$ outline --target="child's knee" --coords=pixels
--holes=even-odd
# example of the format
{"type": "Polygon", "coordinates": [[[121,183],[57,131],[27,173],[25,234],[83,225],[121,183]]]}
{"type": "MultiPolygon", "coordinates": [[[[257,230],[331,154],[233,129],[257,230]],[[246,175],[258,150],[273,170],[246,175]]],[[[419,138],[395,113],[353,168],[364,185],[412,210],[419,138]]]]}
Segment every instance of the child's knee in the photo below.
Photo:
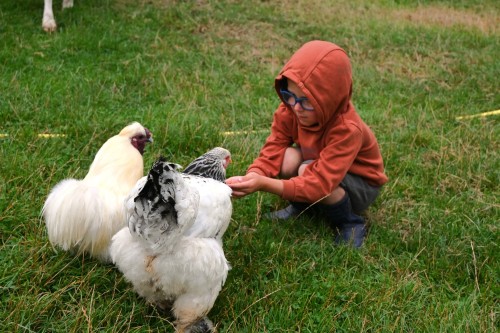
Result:
{"type": "Polygon", "coordinates": [[[300,149],[296,147],[290,147],[286,149],[283,161],[281,168],[280,177],[286,179],[297,176],[299,173],[299,168],[302,162],[302,155],[300,149]]]}

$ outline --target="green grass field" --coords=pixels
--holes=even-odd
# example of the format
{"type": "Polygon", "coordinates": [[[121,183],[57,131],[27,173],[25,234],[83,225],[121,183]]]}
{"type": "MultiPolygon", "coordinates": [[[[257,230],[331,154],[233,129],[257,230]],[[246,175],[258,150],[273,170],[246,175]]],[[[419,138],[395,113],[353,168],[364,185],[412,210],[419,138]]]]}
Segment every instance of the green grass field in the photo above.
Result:
{"type": "Polygon", "coordinates": [[[262,213],[287,205],[277,197],[259,193],[234,201],[233,219],[224,239],[225,253],[232,266],[227,282],[209,315],[220,332],[493,332],[499,331],[499,243],[500,115],[455,119],[459,117],[500,109],[500,4],[494,0],[425,1],[357,0],[263,1],[75,0],[75,8],[61,11],[61,1],[54,2],[54,13],[59,26],[57,33],[47,34],[41,28],[43,0],[0,1],[0,332],[174,332],[170,320],[139,298],[115,268],[87,257],[78,257],[51,247],[39,212],[49,191],[60,179],[84,176],[101,143],[132,121],[139,121],[153,132],[155,141],[144,154],[146,169],[161,153],[183,165],[216,145],[231,149],[234,163],[228,168],[228,176],[244,173],[265,140],[278,99],[273,88],[274,77],[290,55],[305,42],[314,39],[331,40],[344,48],[351,57],[354,79],[353,103],[378,137],[390,181],[373,207],[366,213],[372,229],[362,250],[334,247],[331,232],[325,224],[306,217],[282,224],[260,218],[262,213]],[[44,133],[65,135],[48,138],[38,136],[44,133]],[[225,131],[240,131],[229,136],[225,131]]]}

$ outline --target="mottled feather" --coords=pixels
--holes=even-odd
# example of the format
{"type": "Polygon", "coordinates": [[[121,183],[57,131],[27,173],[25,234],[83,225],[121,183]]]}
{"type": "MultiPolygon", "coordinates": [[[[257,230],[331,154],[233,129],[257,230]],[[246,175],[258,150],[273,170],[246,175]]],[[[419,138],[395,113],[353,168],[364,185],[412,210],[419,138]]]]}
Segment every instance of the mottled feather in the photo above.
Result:
{"type": "Polygon", "coordinates": [[[128,211],[128,220],[130,232],[141,238],[154,248],[164,247],[166,246],[172,248],[180,235],[194,223],[199,203],[199,195],[195,188],[186,185],[182,175],[178,172],[179,165],[167,162],[162,156],[152,166],[144,182],[139,187],[135,193],[129,197],[126,207],[128,211]],[[190,207],[187,211],[184,206],[190,207]]]}
{"type": "Polygon", "coordinates": [[[230,152],[226,149],[221,147],[217,147],[197,158],[188,165],[183,171],[183,173],[193,175],[202,176],[200,177],[211,178],[223,182],[226,180],[226,168],[230,160],[230,152]]]}

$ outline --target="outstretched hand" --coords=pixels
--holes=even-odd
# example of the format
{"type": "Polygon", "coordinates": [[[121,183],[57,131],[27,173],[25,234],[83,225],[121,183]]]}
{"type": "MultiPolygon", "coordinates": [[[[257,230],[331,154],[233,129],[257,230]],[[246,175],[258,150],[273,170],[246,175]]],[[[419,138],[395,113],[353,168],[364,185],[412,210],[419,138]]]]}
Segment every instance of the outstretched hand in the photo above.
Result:
{"type": "Polygon", "coordinates": [[[240,198],[260,190],[260,181],[259,181],[262,176],[255,173],[250,173],[244,176],[234,176],[226,179],[226,183],[232,190],[232,196],[236,198],[240,198]]]}

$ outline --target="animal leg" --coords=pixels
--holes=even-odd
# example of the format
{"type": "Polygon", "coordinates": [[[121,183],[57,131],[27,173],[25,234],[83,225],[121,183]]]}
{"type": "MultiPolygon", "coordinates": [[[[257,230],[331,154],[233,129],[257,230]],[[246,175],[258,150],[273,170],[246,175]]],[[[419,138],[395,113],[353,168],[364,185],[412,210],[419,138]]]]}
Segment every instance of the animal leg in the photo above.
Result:
{"type": "Polygon", "coordinates": [[[57,26],[54,17],[52,7],[52,0],[44,0],[44,7],[42,23],[42,28],[47,32],[53,32],[56,30],[57,26]]]}
{"type": "Polygon", "coordinates": [[[209,297],[199,297],[199,295],[188,294],[184,294],[175,301],[172,311],[176,319],[175,323],[176,327],[176,332],[180,333],[201,332],[206,333],[213,332],[213,326],[209,320],[204,318],[213,305],[213,300],[209,297]]]}

